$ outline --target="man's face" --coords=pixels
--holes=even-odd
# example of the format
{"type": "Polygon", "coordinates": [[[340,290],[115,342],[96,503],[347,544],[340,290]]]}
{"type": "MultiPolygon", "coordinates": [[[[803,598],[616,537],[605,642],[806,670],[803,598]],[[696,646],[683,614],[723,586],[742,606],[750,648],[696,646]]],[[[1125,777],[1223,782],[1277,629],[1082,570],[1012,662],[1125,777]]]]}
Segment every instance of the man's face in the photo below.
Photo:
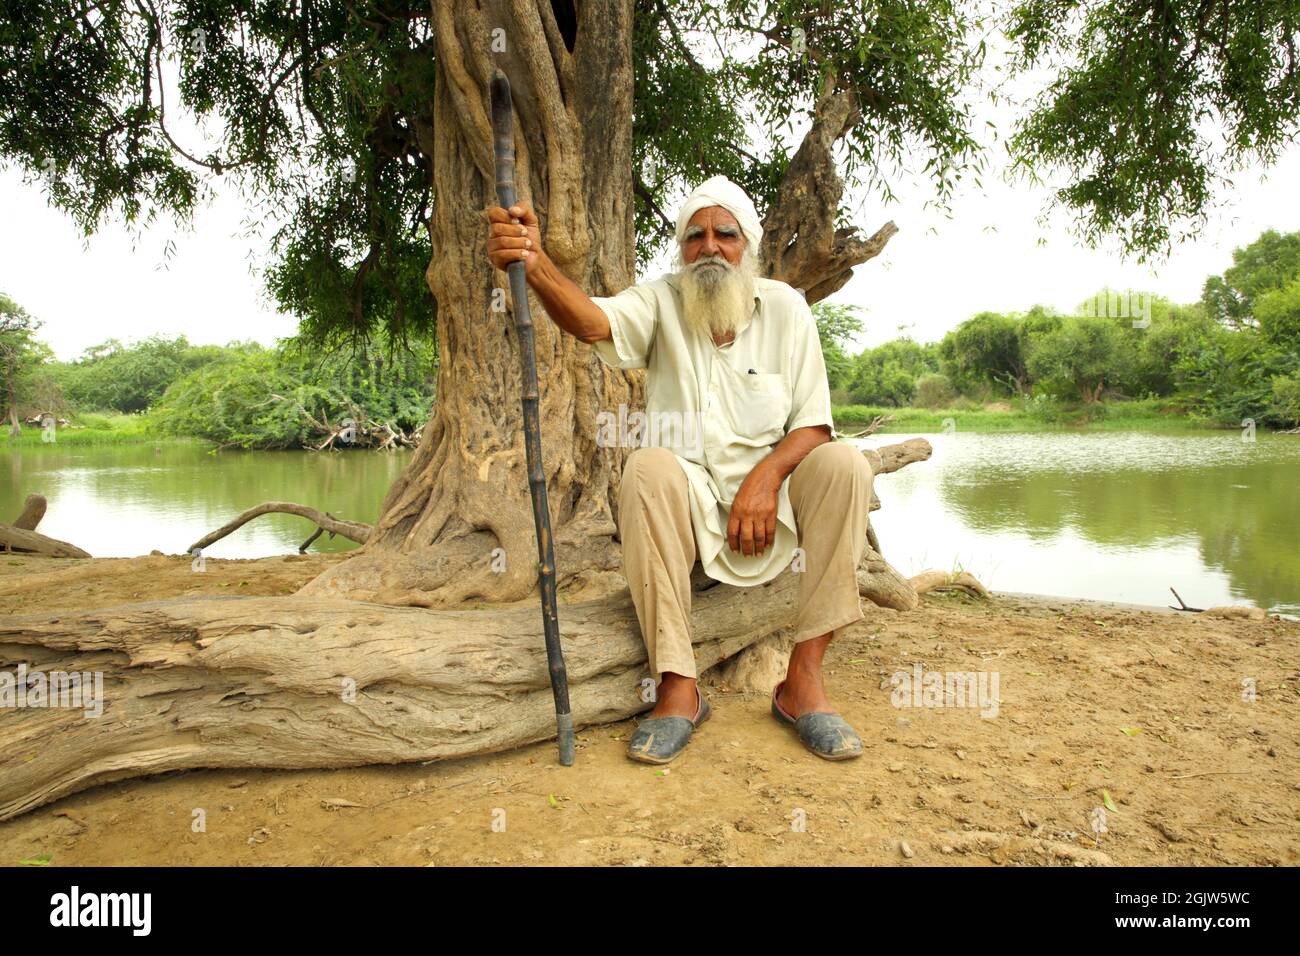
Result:
{"type": "Polygon", "coordinates": [[[721,257],[733,266],[739,265],[745,249],[746,240],[738,222],[733,215],[720,205],[699,209],[691,218],[685,231],[682,246],[682,259],[688,266],[700,259],[706,260],[721,257]]]}
{"type": "Polygon", "coordinates": [[[707,337],[711,335],[715,342],[730,340],[749,318],[754,308],[754,283],[757,272],[757,252],[747,248],[747,241],[736,218],[720,205],[697,210],[687,224],[680,249],[682,268],[679,274],[686,323],[707,337]]]}

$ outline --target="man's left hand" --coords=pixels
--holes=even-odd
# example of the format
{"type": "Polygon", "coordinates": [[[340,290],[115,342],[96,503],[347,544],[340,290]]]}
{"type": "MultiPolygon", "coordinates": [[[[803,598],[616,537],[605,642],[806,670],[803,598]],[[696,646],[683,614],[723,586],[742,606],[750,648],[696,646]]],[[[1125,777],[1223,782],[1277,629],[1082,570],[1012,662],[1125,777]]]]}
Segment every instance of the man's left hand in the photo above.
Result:
{"type": "Polygon", "coordinates": [[[759,555],[774,544],[779,491],[782,479],[776,471],[760,462],[744,480],[731,506],[727,532],[730,549],[748,556],[759,555]]]}

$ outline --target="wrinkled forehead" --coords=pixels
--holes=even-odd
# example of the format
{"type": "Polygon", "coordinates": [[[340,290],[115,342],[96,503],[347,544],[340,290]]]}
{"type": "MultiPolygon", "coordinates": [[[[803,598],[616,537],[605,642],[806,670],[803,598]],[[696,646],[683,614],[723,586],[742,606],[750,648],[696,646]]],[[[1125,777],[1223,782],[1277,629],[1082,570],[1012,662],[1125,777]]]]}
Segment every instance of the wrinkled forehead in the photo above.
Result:
{"type": "Polygon", "coordinates": [[[725,225],[732,225],[739,231],[741,226],[735,216],[723,206],[715,205],[698,209],[687,223],[687,230],[696,227],[704,228],[711,225],[715,228],[725,225]]]}

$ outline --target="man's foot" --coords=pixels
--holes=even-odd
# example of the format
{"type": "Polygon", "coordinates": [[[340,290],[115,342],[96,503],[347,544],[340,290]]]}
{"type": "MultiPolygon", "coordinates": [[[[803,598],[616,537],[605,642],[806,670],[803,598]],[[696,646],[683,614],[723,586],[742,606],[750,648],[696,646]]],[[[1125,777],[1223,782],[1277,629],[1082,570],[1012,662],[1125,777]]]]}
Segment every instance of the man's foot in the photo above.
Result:
{"type": "Polygon", "coordinates": [[[628,756],[635,761],[654,764],[666,764],[680,754],[690,741],[694,730],[710,716],[711,708],[703,694],[696,689],[696,704],[689,716],[652,716],[640,722],[628,745],[628,756]]]}
{"type": "Polygon", "coordinates": [[[773,692],[772,713],[781,722],[792,726],[807,749],[825,759],[842,760],[860,756],[863,748],[860,738],[850,725],[835,712],[825,693],[822,677],[822,659],[832,636],[828,634],[796,645],[792,652],[786,680],[777,685],[773,692]]]}
{"type": "Polygon", "coordinates": [[[795,716],[799,712],[786,710],[779,701],[786,682],[781,682],[773,692],[772,712],[778,721],[793,727],[798,737],[808,750],[825,759],[838,761],[859,757],[863,751],[861,739],[851,726],[840,716],[832,712],[806,712],[795,716]]]}
{"type": "Polygon", "coordinates": [[[663,672],[656,693],[656,702],[648,717],[655,718],[674,716],[692,718],[698,710],[701,697],[698,692],[696,679],[671,672],[663,672]]]}

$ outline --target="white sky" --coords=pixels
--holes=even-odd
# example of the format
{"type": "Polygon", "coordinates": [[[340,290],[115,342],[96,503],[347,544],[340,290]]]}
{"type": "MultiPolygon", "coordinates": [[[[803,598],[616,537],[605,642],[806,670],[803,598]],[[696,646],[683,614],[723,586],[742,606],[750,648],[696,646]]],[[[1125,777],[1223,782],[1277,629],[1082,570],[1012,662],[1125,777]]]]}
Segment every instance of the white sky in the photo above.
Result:
{"type": "MultiPolygon", "coordinates": [[[[863,306],[866,331],[858,345],[875,345],[899,335],[900,327],[919,342],[936,340],[961,321],[981,311],[1024,311],[1038,302],[1067,312],[1103,286],[1142,289],[1183,303],[1198,300],[1205,278],[1230,266],[1232,249],[1249,244],[1262,230],[1300,231],[1300,146],[1293,144],[1273,170],[1249,169],[1236,176],[1201,236],[1176,248],[1169,261],[1151,266],[1122,260],[1115,250],[1087,250],[1074,240],[1063,222],[1042,227],[1037,220],[1049,194],[1045,188],[1003,182],[1001,143],[992,146],[982,190],[963,180],[949,219],[928,206],[933,194],[928,180],[894,179],[897,201],[887,207],[873,195],[848,195],[849,206],[861,206],[861,229],[868,235],[891,218],[900,230],[880,256],[864,265],[832,300],[863,306]]],[[[259,270],[264,261],[266,238],[248,237],[245,207],[234,185],[214,183],[215,200],[197,212],[191,231],[164,220],[138,234],[114,222],[86,241],[69,218],[47,205],[42,189],[11,168],[0,172],[0,289],[45,323],[40,333],[60,358],[71,358],[108,337],[134,340],[156,333],[185,335],[196,345],[250,338],[267,344],[296,331],[295,319],[276,312],[265,296],[259,270]]],[[[1005,110],[975,116],[977,129],[991,116],[1006,134],[1012,118],[1005,110]]],[[[666,260],[647,271],[651,277],[667,269],[666,260]]]]}

